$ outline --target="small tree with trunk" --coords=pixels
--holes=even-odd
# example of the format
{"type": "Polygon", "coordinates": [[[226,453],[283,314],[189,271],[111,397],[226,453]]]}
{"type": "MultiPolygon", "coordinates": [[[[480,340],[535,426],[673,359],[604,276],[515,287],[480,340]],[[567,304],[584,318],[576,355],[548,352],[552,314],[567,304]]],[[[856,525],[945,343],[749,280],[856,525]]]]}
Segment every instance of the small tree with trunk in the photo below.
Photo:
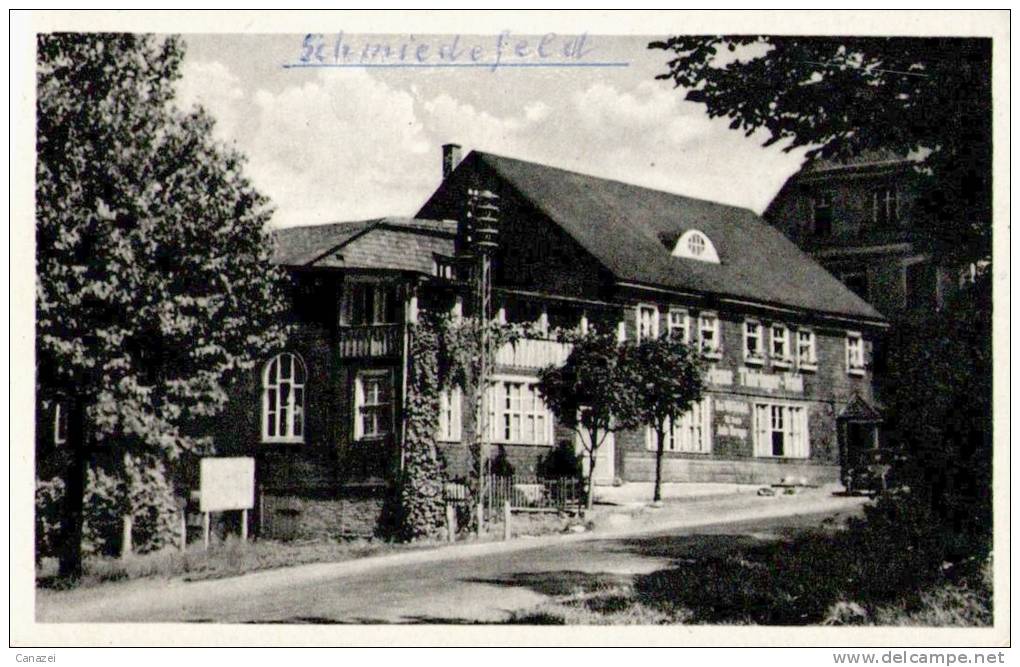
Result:
{"type": "Polygon", "coordinates": [[[653,501],[661,501],[662,462],[666,431],[689,410],[701,398],[703,390],[703,372],[696,349],[685,343],[679,336],[672,335],[624,345],[621,352],[621,369],[625,388],[622,394],[628,399],[616,417],[626,423],[649,426],[656,432],[656,469],[653,501]]]}
{"type": "Polygon", "coordinates": [[[628,420],[628,415],[633,416],[634,412],[626,408],[629,385],[622,376],[621,352],[615,336],[590,332],[575,341],[573,349],[563,365],[546,367],[540,374],[538,389],[544,401],[560,423],[574,430],[579,436],[588,460],[587,489],[587,507],[591,509],[593,500],[593,481],[598,451],[609,435],[616,430],[633,426],[633,422],[628,420]]]}

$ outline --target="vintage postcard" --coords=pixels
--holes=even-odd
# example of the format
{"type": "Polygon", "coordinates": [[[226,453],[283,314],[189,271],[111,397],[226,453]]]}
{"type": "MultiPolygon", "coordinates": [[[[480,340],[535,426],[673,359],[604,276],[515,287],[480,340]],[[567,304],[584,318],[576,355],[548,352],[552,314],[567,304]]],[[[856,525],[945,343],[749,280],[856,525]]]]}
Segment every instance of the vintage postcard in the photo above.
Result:
{"type": "MultiPolygon", "coordinates": [[[[451,12],[37,12],[14,14],[12,199],[11,634],[12,646],[570,645],[957,647],[971,663],[1000,662],[1009,643],[1008,12],[451,12]]],[[[826,652],[825,661],[940,662],[931,652],[826,652]]]]}

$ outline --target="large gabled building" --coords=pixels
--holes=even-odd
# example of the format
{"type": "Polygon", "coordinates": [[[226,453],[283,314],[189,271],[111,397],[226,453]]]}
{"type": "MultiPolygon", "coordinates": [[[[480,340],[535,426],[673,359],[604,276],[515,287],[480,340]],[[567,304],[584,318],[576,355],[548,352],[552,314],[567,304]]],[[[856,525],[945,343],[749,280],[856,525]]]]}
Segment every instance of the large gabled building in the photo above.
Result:
{"type": "MultiPolygon", "coordinates": [[[[495,282],[507,303],[506,317],[512,321],[534,319],[569,327],[598,318],[615,323],[621,338],[638,339],[679,328],[690,342],[699,346],[708,364],[708,396],[675,430],[666,449],[665,480],[677,482],[769,483],[792,476],[820,483],[839,479],[839,464],[848,449],[874,446],[877,438],[877,410],[864,421],[850,418],[863,412],[846,410],[853,403],[873,404],[871,357],[873,342],[885,326],[884,318],[752,211],[486,153],[472,152],[461,162],[448,158],[445,164],[457,164],[417,214],[421,218],[449,219],[460,217],[468,190],[483,187],[499,195],[503,220],[494,265],[495,282]]],[[[646,481],[653,479],[654,447],[650,434],[642,430],[619,435],[605,459],[601,480],[646,481]]],[[[549,353],[541,362],[562,358],[562,353],[549,353]]],[[[535,368],[508,368],[525,372],[532,378],[535,368]]]]}
{"type": "Polygon", "coordinates": [[[893,321],[941,308],[950,294],[968,277],[956,267],[948,267],[938,263],[919,241],[918,224],[925,213],[919,204],[919,177],[915,172],[916,162],[893,152],[872,150],[851,158],[810,160],[785,183],[762,216],[856,293],[893,321]]]}
{"type": "MultiPolygon", "coordinates": [[[[887,324],[882,316],[752,211],[476,151],[461,161],[453,145],[444,147],[444,178],[414,218],[389,218],[278,230],[275,259],[292,277],[290,342],[241,383],[213,435],[217,453],[254,455],[259,499],[252,529],[270,537],[304,537],[371,532],[379,515],[385,488],[400,468],[408,364],[407,331],[422,311],[430,308],[469,318],[472,287],[458,272],[456,258],[464,250],[465,208],[471,190],[486,189],[498,195],[502,221],[493,263],[493,312],[501,321],[532,323],[532,336],[497,350],[490,404],[492,453],[521,476],[534,476],[559,444],[576,445],[574,433],[557,424],[534,388],[540,368],[563,361],[570,352],[556,330],[597,328],[631,341],[678,331],[707,361],[707,394],[671,431],[665,444],[664,481],[678,483],[768,484],[792,477],[816,484],[836,483],[847,455],[876,444],[879,415],[873,403],[871,349],[887,324]]],[[[602,485],[647,482],[654,478],[655,436],[644,428],[618,434],[602,448],[594,479],[602,485]]],[[[463,399],[455,392],[442,395],[437,441],[447,479],[464,479],[470,468],[463,399]]]]}

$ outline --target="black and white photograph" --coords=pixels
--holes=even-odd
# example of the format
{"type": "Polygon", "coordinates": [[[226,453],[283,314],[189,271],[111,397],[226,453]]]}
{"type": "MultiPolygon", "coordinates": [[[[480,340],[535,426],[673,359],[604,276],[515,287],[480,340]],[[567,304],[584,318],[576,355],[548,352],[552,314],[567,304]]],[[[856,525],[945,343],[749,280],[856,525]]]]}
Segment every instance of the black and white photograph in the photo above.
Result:
{"type": "MultiPolygon", "coordinates": [[[[847,12],[149,12],[21,13],[26,78],[11,99],[25,107],[15,143],[11,230],[11,641],[13,646],[274,646],[339,645],[955,646],[971,648],[969,663],[999,663],[1009,642],[1009,11],[847,12]]],[[[822,662],[868,662],[866,654],[826,652],[822,662]]]]}

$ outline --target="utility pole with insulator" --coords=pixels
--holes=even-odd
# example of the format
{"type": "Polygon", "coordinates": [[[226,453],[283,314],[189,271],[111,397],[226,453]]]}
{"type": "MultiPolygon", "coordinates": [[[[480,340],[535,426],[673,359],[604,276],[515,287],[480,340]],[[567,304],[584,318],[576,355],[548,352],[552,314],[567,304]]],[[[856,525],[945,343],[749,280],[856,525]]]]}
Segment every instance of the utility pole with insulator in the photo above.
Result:
{"type": "Polygon", "coordinates": [[[475,262],[475,314],[478,324],[479,371],[477,381],[479,399],[477,403],[476,436],[478,440],[479,464],[479,476],[476,532],[480,537],[484,524],[484,505],[490,468],[490,429],[488,404],[491,371],[490,360],[492,343],[489,328],[492,317],[492,257],[498,245],[499,217],[498,196],[488,190],[468,189],[467,221],[469,250],[473,255],[475,262]]]}

